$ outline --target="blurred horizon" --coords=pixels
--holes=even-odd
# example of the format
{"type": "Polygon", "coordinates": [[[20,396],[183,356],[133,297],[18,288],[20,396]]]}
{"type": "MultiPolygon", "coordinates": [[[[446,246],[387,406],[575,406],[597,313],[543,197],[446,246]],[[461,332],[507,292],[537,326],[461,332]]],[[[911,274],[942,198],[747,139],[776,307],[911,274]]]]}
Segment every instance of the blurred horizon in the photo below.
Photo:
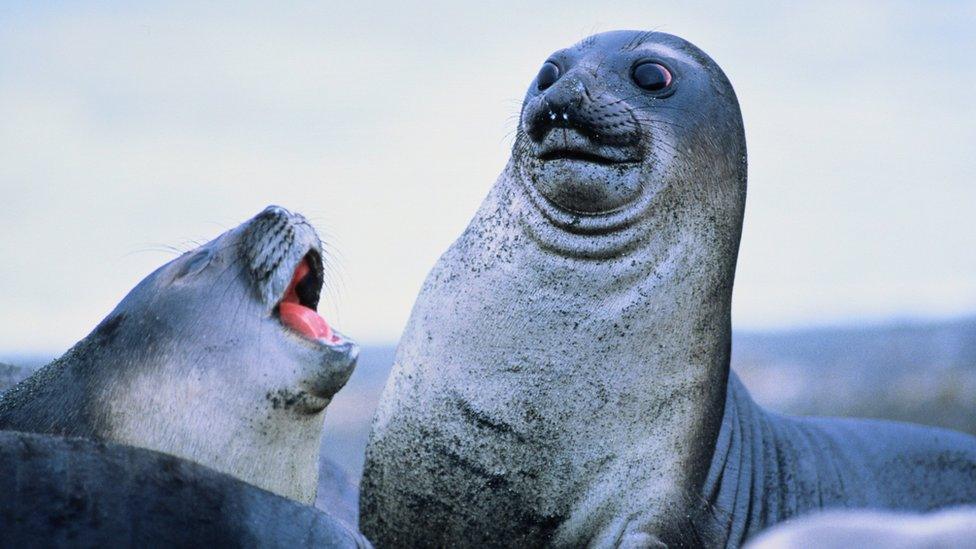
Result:
{"type": "MultiPolygon", "coordinates": [[[[873,324],[814,326],[768,330],[733,329],[731,368],[738,374],[756,401],[771,410],[794,415],[823,415],[890,419],[948,428],[976,434],[976,314],[947,319],[929,320],[919,318],[892,320],[873,324]]],[[[394,361],[395,343],[361,342],[360,360],[347,385],[340,390],[326,412],[322,455],[336,462],[353,479],[358,478],[373,413],[394,361]]],[[[0,393],[64,352],[22,353],[0,348],[0,393]]]]}
{"type": "MultiPolygon", "coordinates": [[[[771,410],[787,414],[869,417],[906,421],[976,433],[976,316],[948,321],[886,325],[871,327],[824,328],[769,332],[733,332],[731,365],[756,401],[771,410]]],[[[354,479],[359,477],[371,419],[394,360],[394,346],[364,344],[358,365],[346,386],[339,391],[326,412],[322,454],[338,463],[354,479]]],[[[15,366],[0,365],[0,392],[52,358],[48,356],[13,356],[0,352],[0,362],[11,362],[15,366]]]]}
{"type": "MultiPolygon", "coordinates": [[[[813,339],[825,335],[831,335],[841,332],[855,332],[867,334],[874,332],[897,331],[923,331],[937,327],[961,324],[976,324],[976,313],[931,317],[921,316],[897,316],[863,321],[812,323],[795,326],[787,325],[765,328],[740,328],[733,325],[733,334],[735,338],[777,337],[784,336],[813,339]]],[[[63,347],[44,349],[26,349],[14,347],[0,348],[0,364],[33,367],[41,366],[60,356],[78,341],[74,341],[63,347]]],[[[393,349],[398,345],[398,339],[378,341],[355,338],[355,342],[362,347],[393,349]]],[[[86,331],[79,340],[88,334],[86,331]]]]}
{"type": "Polygon", "coordinates": [[[397,341],[424,275],[465,226],[506,162],[522,94],[547,55],[596,31],[624,28],[652,29],[684,36],[717,60],[737,90],[745,121],[750,163],[749,192],[733,302],[733,327],[744,332],[937,321],[976,315],[976,232],[971,224],[976,215],[976,104],[970,96],[976,87],[976,2],[877,2],[807,4],[690,2],[678,4],[549,2],[473,5],[444,2],[255,4],[249,3],[4,3],[0,13],[0,229],[5,261],[0,278],[0,352],[57,354],[87,334],[139,280],[183,249],[216,236],[273,203],[307,214],[334,249],[335,273],[323,308],[326,319],[364,344],[397,341]]]}

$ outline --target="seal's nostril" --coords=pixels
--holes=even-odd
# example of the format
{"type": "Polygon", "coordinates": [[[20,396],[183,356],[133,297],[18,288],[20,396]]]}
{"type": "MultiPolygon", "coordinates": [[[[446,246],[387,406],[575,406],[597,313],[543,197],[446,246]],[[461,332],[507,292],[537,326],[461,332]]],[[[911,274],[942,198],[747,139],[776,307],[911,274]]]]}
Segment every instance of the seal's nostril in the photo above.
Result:
{"type": "Polygon", "coordinates": [[[292,216],[291,212],[285,208],[277,205],[268,205],[257,217],[278,218],[288,218],[292,216]]]}
{"type": "Polygon", "coordinates": [[[557,85],[550,89],[546,96],[546,101],[552,111],[564,112],[569,108],[578,104],[578,97],[575,91],[572,87],[563,85],[557,85]]]}

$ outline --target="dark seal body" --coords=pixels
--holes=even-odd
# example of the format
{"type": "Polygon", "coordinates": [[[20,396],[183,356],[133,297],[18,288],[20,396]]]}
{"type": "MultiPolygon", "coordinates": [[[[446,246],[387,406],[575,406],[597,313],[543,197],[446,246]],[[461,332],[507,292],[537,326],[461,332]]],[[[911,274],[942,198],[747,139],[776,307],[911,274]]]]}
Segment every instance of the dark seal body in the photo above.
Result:
{"type": "Polygon", "coordinates": [[[729,369],[732,289],[746,195],[746,146],[741,117],[734,91],[719,67],[696,46],[668,34],[621,31],[600,34],[550,56],[526,95],[512,158],[469,226],[434,267],[421,290],[397,351],[394,367],[373,422],[362,484],[360,527],[379,546],[737,546],[749,535],[790,516],[829,505],[924,509],[976,500],[976,439],[955,433],[880,423],[780,418],[757,408],[729,369]]]}
{"type": "Polygon", "coordinates": [[[80,439],[0,431],[0,547],[341,547],[346,548],[369,547],[369,543],[351,528],[327,514],[194,463],[150,450],[80,439]]]}
{"type": "Polygon", "coordinates": [[[731,373],[723,423],[702,493],[709,505],[710,515],[705,523],[711,531],[711,537],[733,547],[778,522],[822,509],[841,508],[881,509],[924,512],[955,505],[976,503],[976,438],[960,432],[881,420],[784,416],[766,411],[754,403],[737,377],[731,373]]]}

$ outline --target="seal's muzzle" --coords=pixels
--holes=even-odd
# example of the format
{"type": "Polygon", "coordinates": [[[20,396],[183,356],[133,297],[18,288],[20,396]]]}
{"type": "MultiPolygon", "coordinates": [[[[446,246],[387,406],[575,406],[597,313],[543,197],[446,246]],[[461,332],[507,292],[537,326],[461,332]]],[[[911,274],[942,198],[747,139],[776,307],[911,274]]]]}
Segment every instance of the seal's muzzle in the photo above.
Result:
{"type": "Polygon", "coordinates": [[[559,70],[551,60],[545,64],[526,98],[521,115],[520,140],[515,147],[525,173],[544,197],[557,206],[568,211],[585,214],[602,214],[622,209],[635,200],[639,193],[639,181],[630,172],[636,172],[644,157],[642,146],[644,138],[639,118],[627,100],[593,82],[585,67],[567,65],[559,70]]]}

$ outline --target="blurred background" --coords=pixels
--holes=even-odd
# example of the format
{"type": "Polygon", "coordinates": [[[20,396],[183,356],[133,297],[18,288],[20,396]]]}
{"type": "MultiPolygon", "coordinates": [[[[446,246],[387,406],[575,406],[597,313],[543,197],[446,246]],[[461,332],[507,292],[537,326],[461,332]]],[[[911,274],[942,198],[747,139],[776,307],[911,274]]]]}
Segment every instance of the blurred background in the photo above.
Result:
{"type": "Polygon", "coordinates": [[[301,3],[182,2],[0,3],[0,303],[0,362],[0,386],[16,380],[86,335],[140,279],[161,263],[276,203],[308,215],[335,251],[324,317],[365,345],[360,367],[328,411],[326,453],[357,475],[369,418],[392,361],[392,351],[423,278],[442,250],[460,233],[506,162],[523,92],[548,54],[602,29],[651,29],[678,34],[701,46],[722,66],[737,89],[745,120],[750,160],[749,197],[734,296],[734,365],[761,403],[788,412],[893,417],[976,431],[976,104],[971,96],[976,88],[976,2],[818,2],[814,3],[564,2],[453,2],[301,3]]]}

